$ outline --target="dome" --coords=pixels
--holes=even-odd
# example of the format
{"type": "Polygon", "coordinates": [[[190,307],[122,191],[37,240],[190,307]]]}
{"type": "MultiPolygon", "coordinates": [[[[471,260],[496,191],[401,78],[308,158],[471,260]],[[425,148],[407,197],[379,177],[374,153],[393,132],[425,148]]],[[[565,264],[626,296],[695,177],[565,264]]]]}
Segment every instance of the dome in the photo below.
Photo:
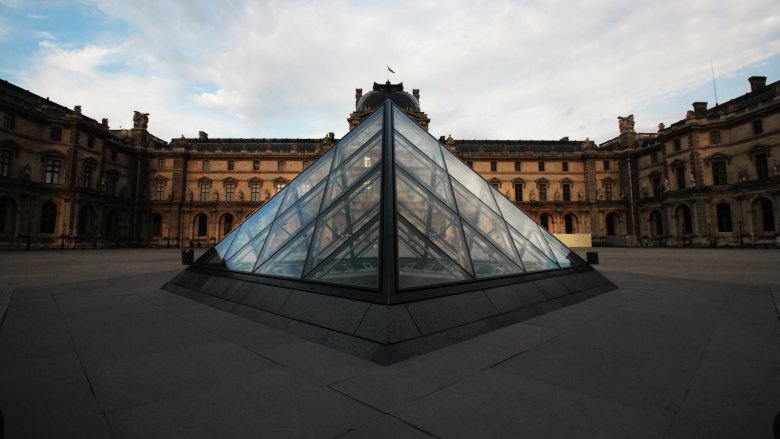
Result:
{"type": "Polygon", "coordinates": [[[418,100],[412,95],[407,92],[403,91],[403,83],[391,84],[389,81],[384,84],[374,83],[373,90],[367,93],[360,98],[357,104],[357,112],[364,112],[372,111],[382,105],[388,99],[404,110],[412,112],[420,112],[420,106],[418,100]]]}

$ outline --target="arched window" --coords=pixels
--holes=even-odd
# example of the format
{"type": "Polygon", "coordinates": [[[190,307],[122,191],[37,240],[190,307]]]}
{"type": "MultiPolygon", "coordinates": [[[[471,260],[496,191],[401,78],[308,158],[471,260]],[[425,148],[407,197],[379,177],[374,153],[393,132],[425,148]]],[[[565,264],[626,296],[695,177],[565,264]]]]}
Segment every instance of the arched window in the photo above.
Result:
{"type": "Polygon", "coordinates": [[[196,235],[200,237],[203,236],[207,236],[208,232],[208,219],[206,215],[202,213],[195,216],[196,235]]]}
{"type": "Polygon", "coordinates": [[[540,220],[542,227],[543,227],[549,231],[552,223],[552,219],[551,215],[545,213],[541,215],[540,220]]]}
{"type": "Polygon", "coordinates": [[[79,235],[89,235],[95,232],[95,211],[93,207],[89,205],[83,205],[79,211],[78,222],[78,228],[77,230],[79,235]]]}
{"type": "Polygon", "coordinates": [[[655,237],[662,236],[664,233],[663,222],[662,217],[659,211],[655,210],[650,213],[649,219],[651,232],[655,237]]]}
{"type": "Polygon", "coordinates": [[[760,230],[766,232],[775,230],[775,222],[774,209],[771,201],[765,197],[761,197],[759,200],[761,222],[762,222],[760,230]]]}
{"type": "Polygon", "coordinates": [[[227,213],[222,216],[222,236],[226,236],[233,228],[233,223],[234,219],[232,214],[228,213],[227,213]]]}
{"type": "Polygon", "coordinates": [[[613,212],[606,215],[606,233],[609,237],[617,234],[617,227],[618,217],[616,213],[613,212]]]}
{"type": "Polygon", "coordinates": [[[118,223],[119,221],[117,212],[112,210],[113,211],[109,211],[106,217],[104,229],[104,235],[111,238],[115,238],[118,234],[118,223]]]}
{"type": "Polygon", "coordinates": [[[718,226],[718,230],[721,232],[731,232],[733,228],[732,223],[730,205],[724,202],[720,202],[716,207],[716,210],[718,226]]]}
{"type": "Polygon", "coordinates": [[[568,213],[570,214],[565,215],[564,219],[565,233],[567,234],[571,234],[576,233],[575,227],[576,221],[577,223],[576,218],[574,214],[568,213]]]}
{"type": "Polygon", "coordinates": [[[57,215],[57,207],[55,203],[49,202],[43,204],[41,211],[40,233],[54,233],[57,215]]]}

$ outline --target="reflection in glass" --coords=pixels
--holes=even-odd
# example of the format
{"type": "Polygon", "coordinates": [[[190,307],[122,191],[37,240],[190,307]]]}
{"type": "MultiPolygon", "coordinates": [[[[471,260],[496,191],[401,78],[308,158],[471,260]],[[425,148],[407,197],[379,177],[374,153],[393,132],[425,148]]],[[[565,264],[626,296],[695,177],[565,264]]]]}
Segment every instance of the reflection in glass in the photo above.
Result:
{"type": "Polygon", "coordinates": [[[323,206],[326,207],[334,200],[346,191],[352,184],[377,166],[381,161],[382,147],[381,149],[382,139],[380,135],[372,139],[362,148],[358,151],[347,161],[334,170],[331,174],[328,184],[328,192],[323,206]]]}
{"type": "Polygon", "coordinates": [[[526,239],[519,234],[514,228],[510,226],[509,229],[521,261],[527,272],[539,271],[558,268],[557,264],[526,239]]]}
{"type": "Polygon", "coordinates": [[[461,230],[460,221],[457,215],[400,169],[396,169],[396,201],[397,215],[402,217],[412,225],[433,244],[443,251],[464,270],[470,273],[471,269],[465,243],[461,230]]]}
{"type": "Polygon", "coordinates": [[[244,246],[262,230],[271,224],[286,193],[286,189],[284,189],[264,204],[240,225],[234,230],[235,238],[223,259],[229,259],[244,246]]]}
{"type": "Polygon", "coordinates": [[[427,132],[414,122],[400,110],[394,107],[393,114],[393,124],[396,131],[402,135],[430,158],[434,162],[439,166],[443,168],[444,166],[441,155],[440,144],[427,132]]]}
{"type": "Polygon", "coordinates": [[[450,187],[448,175],[444,169],[435,164],[412,145],[407,142],[404,138],[396,134],[394,138],[395,144],[395,162],[414,177],[418,182],[422,183],[424,187],[438,196],[440,200],[448,206],[453,206],[453,198],[450,187]]]}
{"type": "Polygon", "coordinates": [[[374,217],[373,222],[347,241],[327,259],[306,276],[305,278],[336,283],[346,285],[374,288],[378,288],[379,258],[379,224],[378,215],[374,217]]]}
{"type": "Polygon", "coordinates": [[[471,192],[476,197],[497,213],[500,213],[491,193],[491,189],[488,183],[480,176],[464,164],[456,157],[442,147],[441,150],[444,156],[449,174],[457,181],[471,192]]]}
{"type": "Polygon", "coordinates": [[[551,248],[553,253],[557,259],[559,264],[563,268],[567,268],[573,266],[586,265],[578,255],[564,245],[548,232],[542,229],[543,234],[551,248]]]}
{"type": "Polygon", "coordinates": [[[498,276],[521,273],[523,272],[522,268],[515,264],[510,259],[472,228],[465,224],[463,228],[469,247],[469,251],[474,268],[475,276],[479,278],[498,276]]]}
{"type": "Polygon", "coordinates": [[[262,231],[244,246],[234,255],[229,259],[226,262],[227,267],[233,270],[245,272],[251,272],[256,264],[258,257],[258,255],[264,243],[271,226],[269,226],[262,231]]]}
{"type": "Polygon", "coordinates": [[[325,183],[323,182],[286,211],[275,219],[260,257],[257,264],[261,264],[283,246],[285,242],[306,226],[315,218],[318,213],[325,183]]]}
{"type": "Polygon", "coordinates": [[[349,239],[373,217],[378,215],[381,192],[380,173],[378,169],[370,178],[355,187],[347,196],[343,197],[326,211],[319,216],[315,237],[307,264],[307,272],[324,260],[336,249],[349,239]]]}
{"type": "Polygon", "coordinates": [[[334,165],[334,169],[350,157],[370,139],[383,129],[383,117],[384,111],[381,107],[354,129],[347,134],[337,145],[337,151],[334,165]]]}
{"type": "Polygon", "coordinates": [[[427,285],[446,283],[462,280],[473,278],[442,251],[418,233],[414,228],[407,225],[403,218],[399,217],[397,222],[398,226],[398,276],[399,288],[409,288],[427,285]]]}
{"type": "Polygon", "coordinates": [[[303,272],[304,266],[309,245],[314,227],[312,224],[292,239],[279,251],[257,269],[256,273],[295,278],[300,278],[303,272]]]}
{"type": "Polygon", "coordinates": [[[333,149],[327,152],[311,166],[293,180],[287,187],[287,194],[280,209],[280,213],[284,212],[313,188],[327,177],[330,170],[330,166],[333,155],[333,149]]]}
{"type": "Polygon", "coordinates": [[[495,198],[499,206],[501,212],[505,220],[523,236],[530,241],[540,250],[551,258],[553,258],[546,241],[541,234],[539,225],[528,217],[525,213],[503,196],[496,192],[497,196],[495,198]]]}

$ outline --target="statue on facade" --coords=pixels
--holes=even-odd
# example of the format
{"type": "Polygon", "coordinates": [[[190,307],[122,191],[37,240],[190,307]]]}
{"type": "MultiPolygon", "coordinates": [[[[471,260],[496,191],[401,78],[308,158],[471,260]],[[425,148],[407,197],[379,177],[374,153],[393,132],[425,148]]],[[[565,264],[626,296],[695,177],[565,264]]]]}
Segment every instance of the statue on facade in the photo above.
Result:
{"type": "Polygon", "coordinates": [[[148,123],[149,113],[142,113],[138,111],[134,111],[133,122],[134,123],[133,128],[140,128],[145,129],[148,127],[148,123]]]}
{"type": "Polygon", "coordinates": [[[533,189],[532,188],[529,194],[529,200],[531,201],[535,201],[535,190],[533,189]]]}
{"type": "Polygon", "coordinates": [[[664,181],[664,189],[665,191],[669,191],[671,188],[670,180],[667,176],[664,181]]]}
{"type": "Polygon", "coordinates": [[[583,201],[584,199],[584,193],[581,191],[579,191],[578,194],[578,199],[579,201],[583,201]]]}
{"type": "Polygon", "coordinates": [[[771,170],[770,169],[771,176],[776,176],[780,175],[780,164],[777,160],[773,160],[773,164],[771,170]]]}
{"type": "Polygon", "coordinates": [[[555,201],[559,201],[560,199],[560,193],[557,189],[554,195],[554,199],[555,201]]]}
{"type": "Polygon", "coordinates": [[[740,182],[744,182],[747,181],[747,174],[745,170],[740,166],[738,169],[738,178],[740,182]]]}
{"type": "Polygon", "coordinates": [[[693,170],[690,170],[689,173],[689,183],[691,187],[696,186],[696,179],[693,170]]]}
{"type": "Polygon", "coordinates": [[[619,130],[620,134],[634,132],[634,114],[624,117],[619,116],[618,119],[619,126],[619,130]]]}
{"type": "Polygon", "coordinates": [[[270,193],[268,189],[265,189],[264,194],[266,200],[268,200],[269,199],[271,194],[270,193]]]}
{"type": "Polygon", "coordinates": [[[663,123],[659,123],[658,126],[658,130],[659,132],[665,129],[665,124],[663,123]]]}

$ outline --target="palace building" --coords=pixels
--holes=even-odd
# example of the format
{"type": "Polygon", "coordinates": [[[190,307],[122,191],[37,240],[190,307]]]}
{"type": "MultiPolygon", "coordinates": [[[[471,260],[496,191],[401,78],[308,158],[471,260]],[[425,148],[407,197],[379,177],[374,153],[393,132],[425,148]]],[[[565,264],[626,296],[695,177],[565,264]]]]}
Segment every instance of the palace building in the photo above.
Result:
{"type": "MultiPolygon", "coordinates": [[[[78,105],[71,110],[2,80],[0,96],[0,248],[96,248],[126,246],[183,247],[213,245],[340,140],[331,133],[317,139],[211,138],[203,131],[197,137],[163,140],[149,133],[149,114],[135,112],[131,129],[111,130],[108,120],[90,119],[78,105]]],[[[599,145],[590,140],[494,140],[471,140],[440,136],[438,141],[545,228],[568,245],[746,246],[779,247],[778,204],[780,200],[780,82],[766,84],[766,78],[753,76],[747,94],[709,108],[706,102],[695,102],[681,121],[659,126],[656,133],[637,133],[632,116],[618,118],[618,136],[599,145]]],[[[404,91],[403,84],[376,84],[366,93],[356,88],[355,109],[346,119],[351,130],[388,99],[425,130],[430,131],[430,117],[420,109],[420,90],[404,91]]]]}

